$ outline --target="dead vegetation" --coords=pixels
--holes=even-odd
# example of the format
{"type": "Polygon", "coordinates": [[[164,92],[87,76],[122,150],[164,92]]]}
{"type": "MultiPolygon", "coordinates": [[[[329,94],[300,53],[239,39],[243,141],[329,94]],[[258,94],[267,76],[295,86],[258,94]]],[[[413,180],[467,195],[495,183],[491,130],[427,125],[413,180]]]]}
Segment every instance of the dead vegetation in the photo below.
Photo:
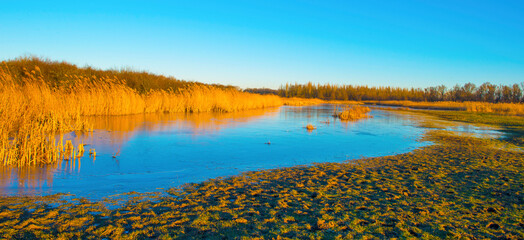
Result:
{"type": "Polygon", "coordinates": [[[368,107],[364,106],[354,105],[350,107],[345,107],[344,109],[340,111],[336,110],[333,116],[339,118],[340,120],[347,121],[357,120],[360,119],[372,117],[367,114],[371,111],[368,107]]]}

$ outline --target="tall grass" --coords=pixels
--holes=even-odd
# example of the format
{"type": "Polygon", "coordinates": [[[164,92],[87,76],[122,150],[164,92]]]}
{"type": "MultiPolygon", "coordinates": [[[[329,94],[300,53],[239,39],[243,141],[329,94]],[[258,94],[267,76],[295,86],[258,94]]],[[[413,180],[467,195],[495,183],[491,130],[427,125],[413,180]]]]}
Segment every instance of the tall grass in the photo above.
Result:
{"type": "Polygon", "coordinates": [[[13,165],[22,166],[52,163],[62,159],[73,159],[82,155],[82,145],[74,146],[60,139],[56,140],[56,134],[72,131],[90,131],[91,125],[86,121],[85,116],[106,115],[120,115],[146,113],[187,112],[232,112],[250,109],[263,108],[282,105],[282,99],[277,96],[265,96],[241,92],[233,88],[195,84],[184,86],[183,88],[151,89],[141,92],[128,86],[125,80],[114,76],[64,74],[59,76],[60,84],[55,80],[46,79],[40,67],[36,66],[32,69],[23,68],[22,73],[10,71],[10,67],[4,62],[0,68],[0,164],[5,165],[13,165]]]}
{"type": "Polygon", "coordinates": [[[480,112],[493,113],[503,115],[524,116],[524,104],[520,103],[500,103],[478,102],[452,102],[448,101],[436,102],[424,102],[402,101],[366,101],[366,103],[370,103],[383,105],[408,107],[422,109],[450,110],[455,110],[476,112],[480,112]]]}
{"type": "Polygon", "coordinates": [[[316,98],[305,98],[291,97],[289,98],[282,98],[283,102],[283,105],[294,106],[306,106],[310,105],[327,104],[344,104],[357,105],[362,104],[364,103],[358,101],[342,100],[324,100],[316,98]]]}
{"type": "Polygon", "coordinates": [[[507,115],[524,116],[524,104],[522,103],[487,103],[471,102],[467,102],[465,104],[466,106],[466,110],[472,112],[480,112],[495,113],[505,115],[507,115]]]}
{"type": "Polygon", "coordinates": [[[56,140],[53,133],[77,130],[89,130],[88,124],[77,115],[66,110],[68,106],[55,97],[52,91],[38,74],[39,68],[26,73],[21,79],[14,79],[7,68],[0,68],[0,160],[3,165],[34,165],[40,163],[49,163],[54,162],[61,158],[66,159],[77,156],[81,145],[75,148],[61,140],[56,140]]]}
{"type": "Polygon", "coordinates": [[[327,103],[327,101],[315,98],[302,98],[292,97],[290,98],[283,98],[284,102],[283,104],[285,105],[292,106],[299,106],[314,105],[318,104],[327,103]]]}

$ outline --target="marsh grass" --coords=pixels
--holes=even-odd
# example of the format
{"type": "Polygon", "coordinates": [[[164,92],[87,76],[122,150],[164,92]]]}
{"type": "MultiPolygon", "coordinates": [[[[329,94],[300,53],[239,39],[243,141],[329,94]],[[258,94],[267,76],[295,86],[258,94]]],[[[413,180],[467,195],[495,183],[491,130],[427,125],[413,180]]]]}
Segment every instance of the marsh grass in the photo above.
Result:
{"type": "Polygon", "coordinates": [[[390,106],[399,106],[420,109],[450,110],[456,110],[473,112],[484,113],[493,113],[501,115],[505,115],[524,116],[524,103],[499,103],[477,102],[452,102],[448,101],[436,102],[424,102],[402,101],[366,101],[366,103],[390,106]]]}
{"type": "Polygon", "coordinates": [[[499,131],[504,132],[504,141],[521,146],[524,146],[524,117],[520,116],[515,116],[501,115],[494,113],[479,113],[475,112],[455,111],[422,111],[421,113],[428,115],[434,116],[441,119],[452,121],[457,121],[469,123],[480,124],[490,126],[495,126],[499,128],[499,131]]]}
{"type": "Polygon", "coordinates": [[[284,105],[293,106],[300,106],[315,105],[325,103],[327,103],[328,102],[320,99],[312,98],[281,98],[283,99],[283,103],[284,105]]]}
{"type": "Polygon", "coordinates": [[[521,152],[499,147],[508,143],[503,140],[479,138],[438,130],[426,132],[424,139],[436,143],[405,154],[374,158],[366,158],[344,163],[329,163],[251,172],[228,178],[219,178],[168,190],[166,195],[129,197],[127,202],[116,208],[106,208],[102,202],[90,202],[85,200],[63,201],[56,196],[42,197],[0,197],[0,235],[9,238],[88,238],[135,239],[151,238],[166,239],[172,238],[189,239],[222,239],[227,238],[250,239],[388,239],[392,238],[407,239],[521,239],[524,235],[524,201],[522,197],[524,182],[524,156],[521,152]]]}
{"type": "Polygon", "coordinates": [[[367,114],[371,111],[368,107],[356,105],[354,105],[350,107],[346,107],[341,111],[335,110],[335,112],[333,116],[338,118],[341,120],[345,121],[349,121],[361,119],[371,117],[367,114]]]}
{"type": "Polygon", "coordinates": [[[324,100],[316,98],[304,98],[292,97],[290,98],[282,98],[283,104],[283,105],[294,106],[306,106],[310,105],[329,104],[341,104],[354,105],[358,105],[363,104],[363,102],[355,101],[351,101],[345,100],[347,101],[339,100],[324,100]]]}
{"type": "Polygon", "coordinates": [[[184,88],[172,89],[150,89],[142,93],[128,86],[125,80],[116,76],[78,75],[64,73],[58,77],[61,81],[46,79],[40,67],[36,66],[32,69],[23,68],[22,73],[13,73],[5,61],[0,69],[0,164],[17,166],[47,164],[65,159],[74,159],[83,155],[83,145],[72,146],[61,139],[57,140],[55,135],[73,131],[79,131],[84,132],[92,130],[92,125],[86,120],[86,116],[114,115],[186,112],[190,113],[203,112],[235,112],[250,109],[264,108],[283,105],[280,97],[269,95],[265,96],[241,92],[236,89],[199,84],[188,85],[184,88]]]}
{"type": "MultiPolygon", "coordinates": [[[[410,109],[396,108],[381,108],[382,110],[402,112],[408,112],[411,114],[420,114],[432,116],[442,120],[452,121],[448,123],[461,122],[469,123],[491,127],[495,127],[499,131],[505,133],[502,135],[504,142],[511,143],[520,146],[524,146],[524,117],[511,115],[503,115],[496,113],[486,113],[463,111],[452,111],[430,110],[418,110],[414,111],[410,109]]],[[[441,122],[437,125],[435,121],[430,121],[423,123],[423,127],[443,129],[447,127],[445,122],[441,122]]]]}

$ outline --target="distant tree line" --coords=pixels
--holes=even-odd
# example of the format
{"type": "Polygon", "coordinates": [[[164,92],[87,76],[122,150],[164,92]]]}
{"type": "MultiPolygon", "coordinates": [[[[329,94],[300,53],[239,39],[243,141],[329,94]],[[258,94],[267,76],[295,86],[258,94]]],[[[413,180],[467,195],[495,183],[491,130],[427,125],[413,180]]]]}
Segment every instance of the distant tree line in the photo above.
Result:
{"type": "Polygon", "coordinates": [[[276,90],[268,88],[248,88],[243,90],[244,92],[255,93],[264,95],[271,94],[275,95],[279,95],[279,90],[276,90]]]}
{"type": "Polygon", "coordinates": [[[359,101],[372,100],[399,100],[422,101],[479,101],[497,103],[515,103],[524,102],[524,82],[520,84],[506,85],[497,85],[487,82],[477,87],[474,83],[467,83],[461,86],[459,85],[449,88],[443,85],[433,87],[421,88],[380,87],[356,86],[350,85],[314,84],[310,83],[304,84],[288,84],[281,86],[278,90],[256,89],[249,89],[250,92],[267,94],[270,93],[285,97],[317,98],[327,100],[355,100],[359,101]]]}

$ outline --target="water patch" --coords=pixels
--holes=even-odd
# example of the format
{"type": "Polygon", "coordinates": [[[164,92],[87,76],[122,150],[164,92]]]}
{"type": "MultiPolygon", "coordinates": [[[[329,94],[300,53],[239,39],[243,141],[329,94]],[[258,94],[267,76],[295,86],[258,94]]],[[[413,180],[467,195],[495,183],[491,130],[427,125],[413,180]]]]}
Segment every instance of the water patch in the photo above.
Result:
{"type": "Polygon", "coordinates": [[[242,172],[310,164],[317,162],[342,162],[363,157],[374,157],[404,153],[428,144],[418,140],[426,129],[417,126],[418,117],[411,115],[375,109],[371,111],[372,118],[348,122],[341,121],[331,116],[336,106],[327,104],[315,106],[297,107],[285,106],[280,108],[225,114],[208,113],[198,114],[165,114],[100,117],[91,119],[95,126],[95,132],[88,134],[69,134],[68,138],[88,144],[86,152],[91,148],[96,149],[97,155],[95,159],[87,156],[75,161],[66,161],[52,165],[21,169],[5,168],[1,169],[0,190],[3,195],[15,195],[19,194],[40,195],[59,193],[70,193],[76,196],[96,199],[132,191],[143,193],[180,186],[187,183],[204,181],[211,178],[231,176],[242,172]],[[313,124],[317,129],[310,131],[305,129],[306,124],[313,124]]]}

